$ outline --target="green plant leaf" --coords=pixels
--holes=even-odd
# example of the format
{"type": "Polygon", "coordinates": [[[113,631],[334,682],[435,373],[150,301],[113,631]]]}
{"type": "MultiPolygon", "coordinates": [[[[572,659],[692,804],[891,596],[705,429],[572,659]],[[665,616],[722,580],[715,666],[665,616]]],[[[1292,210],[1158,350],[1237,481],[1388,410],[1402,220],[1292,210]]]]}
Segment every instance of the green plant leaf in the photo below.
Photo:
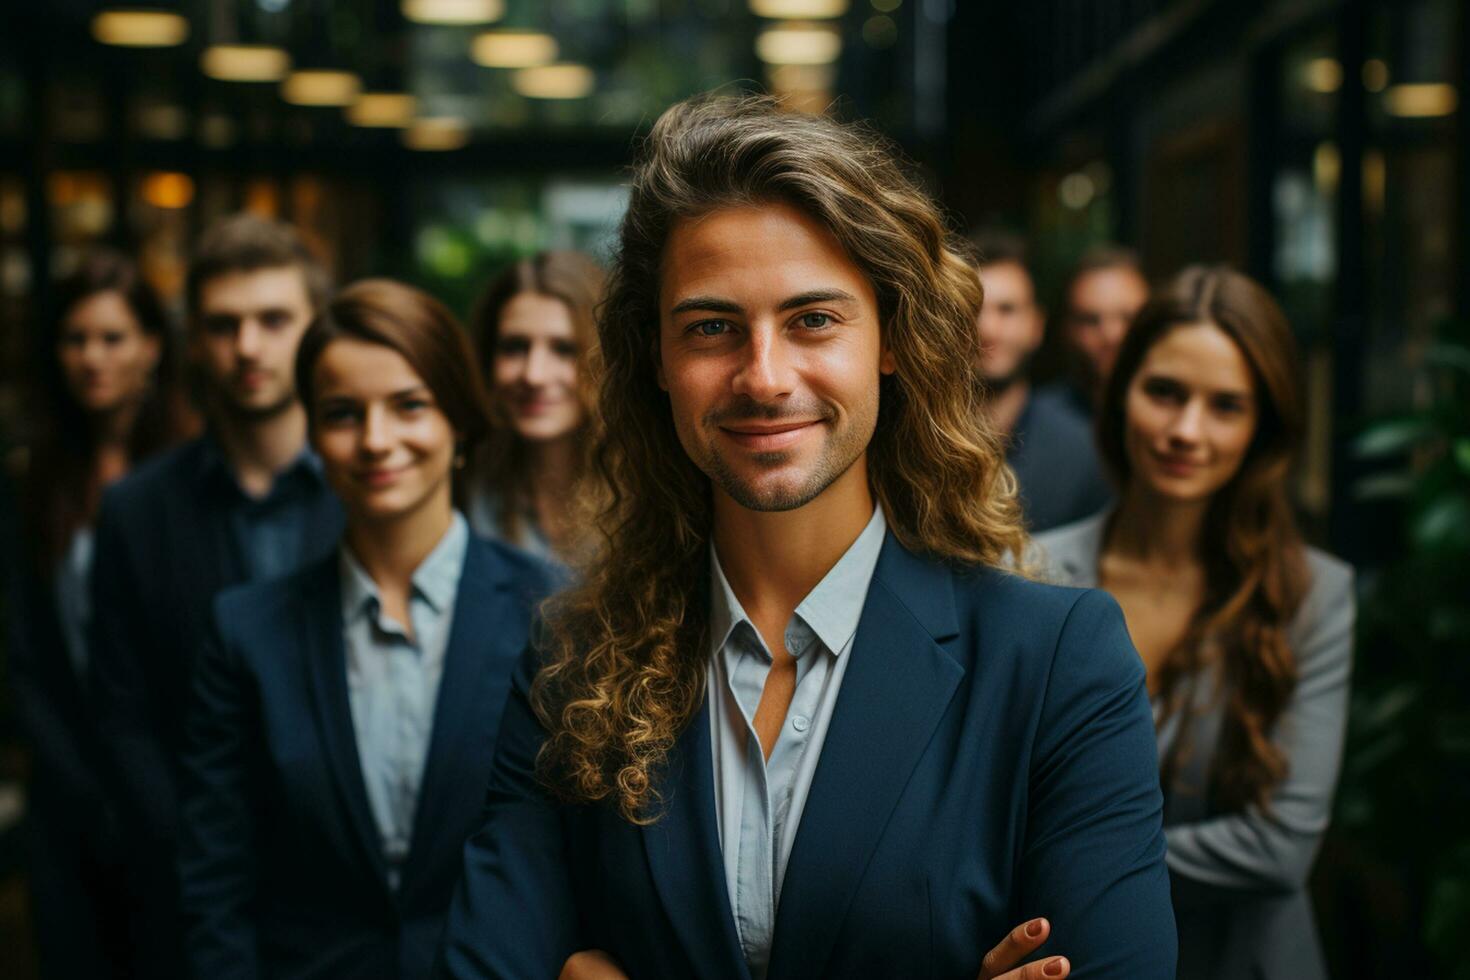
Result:
{"type": "Polygon", "coordinates": [[[1464,548],[1470,545],[1470,500],[1456,496],[1441,496],[1424,509],[1415,520],[1413,526],[1413,537],[1422,548],[1464,548]]]}
{"type": "Polygon", "coordinates": [[[1415,489],[1415,482],[1411,474],[1404,472],[1394,472],[1370,475],[1362,478],[1353,483],[1353,496],[1360,500],[1368,501],[1401,498],[1409,495],[1415,489]]]}
{"type": "Polygon", "coordinates": [[[1462,438],[1457,440],[1454,445],[1453,454],[1458,466],[1463,473],[1470,474],[1470,438],[1462,438]]]}
{"type": "Polygon", "coordinates": [[[1425,937],[1427,944],[1444,964],[1462,964],[1463,941],[1466,928],[1470,925],[1470,868],[1466,867],[1463,849],[1445,862],[1429,890],[1425,907],[1425,937]]]}
{"type": "Polygon", "coordinates": [[[1422,415],[1373,423],[1353,441],[1353,453],[1360,458],[1375,458],[1403,452],[1434,434],[1434,425],[1422,415]]]}

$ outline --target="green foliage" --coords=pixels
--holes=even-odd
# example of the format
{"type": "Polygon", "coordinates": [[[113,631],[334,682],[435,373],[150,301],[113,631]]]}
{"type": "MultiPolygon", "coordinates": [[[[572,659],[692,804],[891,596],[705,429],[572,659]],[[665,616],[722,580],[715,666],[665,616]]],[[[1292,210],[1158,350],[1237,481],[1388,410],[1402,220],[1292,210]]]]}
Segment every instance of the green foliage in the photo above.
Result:
{"type": "MultiPolygon", "coordinates": [[[[1446,977],[1470,980],[1470,965],[1462,954],[1463,937],[1470,932],[1470,345],[1446,341],[1425,352],[1421,390],[1429,393],[1420,412],[1376,422],[1363,431],[1354,445],[1358,455],[1389,467],[1364,480],[1357,489],[1362,498],[1401,500],[1405,519],[1402,556],[1368,581],[1359,616],[1358,652],[1347,756],[1338,803],[1338,827],[1408,877],[1408,885],[1423,898],[1422,937],[1446,977]]],[[[1466,328],[1450,324],[1445,335],[1466,328]]]]}

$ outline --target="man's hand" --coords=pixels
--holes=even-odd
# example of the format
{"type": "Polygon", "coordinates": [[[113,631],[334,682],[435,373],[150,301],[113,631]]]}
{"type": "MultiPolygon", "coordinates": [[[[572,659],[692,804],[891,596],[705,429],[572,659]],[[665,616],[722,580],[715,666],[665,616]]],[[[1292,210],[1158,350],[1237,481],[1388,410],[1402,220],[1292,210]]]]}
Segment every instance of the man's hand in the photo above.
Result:
{"type": "Polygon", "coordinates": [[[1017,963],[1040,947],[1049,936],[1050,926],[1046,918],[1036,918],[1016,927],[984,957],[977,980],[1062,980],[1070,974],[1070,962],[1064,957],[1056,956],[1015,968],[1017,963]]]}
{"type": "Polygon", "coordinates": [[[607,953],[600,950],[584,950],[574,954],[565,962],[557,980],[628,980],[627,976],[607,953]]]}

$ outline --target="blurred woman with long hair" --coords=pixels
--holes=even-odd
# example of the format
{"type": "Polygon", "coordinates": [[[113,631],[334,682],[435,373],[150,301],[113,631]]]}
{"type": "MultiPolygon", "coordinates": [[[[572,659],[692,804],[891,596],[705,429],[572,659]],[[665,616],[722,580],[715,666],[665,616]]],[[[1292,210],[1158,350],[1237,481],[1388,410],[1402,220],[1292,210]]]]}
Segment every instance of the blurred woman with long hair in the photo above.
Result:
{"type": "Polygon", "coordinates": [[[578,518],[594,483],[586,455],[592,419],[588,359],[595,342],[594,309],[602,294],[603,271],[589,257],[573,251],[548,251],[515,263],[492,281],[479,302],[471,324],[490,391],[494,428],[475,466],[468,515],[477,532],[509,542],[542,557],[568,561],[582,549],[587,524],[578,518]]]}
{"type": "Polygon", "coordinates": [[[131,260],[113,251],[92,253],[57,289],[55,319],[45,324],[38,340],[35,404],[40,423],[21,485],[23,527],[10,624],[10,666],[17,713],[33,751],[33,776],[30,789],[31,885],[42,972],[48,977],[110,976],[125,947],[111,912],[125,903],[108,843],[108,811],[96,772],[96,738],[83,689],[90,610],[88,583],[94,521],[103,488],[150,455],[189,434],[193,421],[174,371],[174,336],[162,306],[131,260]]]}
{"type": "Polygon", "coordinates": [[[1305,885],[1329,818],[1341,757],[1348,696],[1354,605],[1351,568],[1304,544],[1287,497],[1287,478],[1300,444],[1304,416],[1295,344],[1282,310],[1257,283],[1225,267],[1192,267],[1181,272],[1141,310],[1122,346],[1101,405],[1098,434],[1105,459],[1119,482],[1120,502],[1113,512],[1038,536],[1036,542],[1057,577],[1077,585],[1100,585],[1118,599],[1147,670],[1158,727],[1169,863],[1180,930],[1180,978],[1309,978],[1326,976],[1305,885]]]}

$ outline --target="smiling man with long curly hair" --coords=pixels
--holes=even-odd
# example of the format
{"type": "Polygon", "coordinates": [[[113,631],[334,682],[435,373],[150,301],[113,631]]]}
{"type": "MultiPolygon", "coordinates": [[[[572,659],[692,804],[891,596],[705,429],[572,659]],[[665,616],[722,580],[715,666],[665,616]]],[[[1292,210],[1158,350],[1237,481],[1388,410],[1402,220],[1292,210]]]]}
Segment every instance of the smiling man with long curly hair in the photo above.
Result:
{"type": "Polygon", "coordinates": [[[604,545],[572,589],[548,606],[539,641],[525,657],[506,709],[483,826],[471,840],[441,959],[448,976],[993,977],[1053,935],[1072,962],[1054,956],[1027,965],[1025,976],[1172,977],[1175,951],[1153,734],[1142,669],[1115,605],[1100,593],[1041,586],[1005,569],[1025,548],[1012,476],[978,406],[976,315],[982,298],[973,266],[886,143],[869,130],[787,112],[766,99],[698,98],[667,110],[644,144],[599,325],[599,455],[611,498],[599,521],[604,545]],[[987,942],[1030,915],[1049,919],[1018,928],[991,958],[987,942]]]}

